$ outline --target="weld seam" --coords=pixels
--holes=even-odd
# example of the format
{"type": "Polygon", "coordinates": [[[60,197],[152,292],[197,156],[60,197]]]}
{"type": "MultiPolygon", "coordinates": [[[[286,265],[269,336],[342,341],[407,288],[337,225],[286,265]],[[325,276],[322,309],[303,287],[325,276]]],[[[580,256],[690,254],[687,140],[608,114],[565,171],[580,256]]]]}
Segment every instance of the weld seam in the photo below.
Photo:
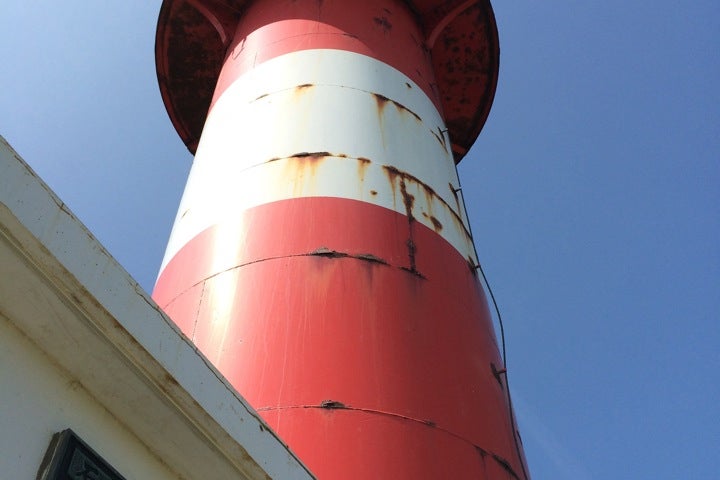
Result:
{"type": "Polygon", "coordinates": [[[468,444],[474,447],[480,454],[489,456],[516,479],[520,480],[510,465],[509,461],[502,457],[481,447],[470,440],[456,433],[439,426],[434,422],[430,420],[423,420],[392,412],[388,412],[369,408],[355,407],[345,405],[339,402],[333,402],[326,405],[305,405],[266,407],[257,408],[256,411],[260,412],[278,410],[303,409],[343,410],[357,411],[372,414],[397,418],[414,422],[419,423],[425,426],[436,429],[468,444]]]}
{"type": "Polygon", "coordinates": [[[219,275],[247,266],[262,262],[286,258],[305,257],[345,258],[352,259],[374,264],[396,268],[405,272],[416,275],[416,273],[408,271],[406,267],[393,265],[382,259],[370,254],[352,254],[329,250],[321,252],[316,251],[305,253],[269,257],[255,260],[230,267],[215,273],[194,283],[172,298],[165,306],[170,306],[173,302],[193,288],[219,275]]]}

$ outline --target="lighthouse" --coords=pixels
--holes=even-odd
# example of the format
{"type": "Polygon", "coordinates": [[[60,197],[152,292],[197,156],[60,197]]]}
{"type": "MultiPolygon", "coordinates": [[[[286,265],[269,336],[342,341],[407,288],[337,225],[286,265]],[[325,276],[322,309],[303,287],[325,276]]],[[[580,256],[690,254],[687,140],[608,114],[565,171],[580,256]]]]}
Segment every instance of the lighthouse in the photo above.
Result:
{"type": "Polygon", "coordinates": [[[505,369],[478,274],[478,263],[456,167],[476,139],[488,115],[497,83],[499,52],[496,24],[489,1],[481,0],[164,0],[157,27],[156,56],[159,85],[170,119],[194,159],[152,297],[319,479],[529,479],[509,396],[505,369]]]}

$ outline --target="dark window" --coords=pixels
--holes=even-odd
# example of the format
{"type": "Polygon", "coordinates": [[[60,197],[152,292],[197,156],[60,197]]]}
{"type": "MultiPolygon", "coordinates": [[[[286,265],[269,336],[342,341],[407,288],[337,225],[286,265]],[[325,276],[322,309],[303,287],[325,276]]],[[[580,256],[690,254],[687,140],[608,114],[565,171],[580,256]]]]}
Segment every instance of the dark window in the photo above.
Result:
{"type": "Polygon", "coordinates": [[[126,480],[121,475],[84,442],[71,429],[67,429],[54,435],[39,470],[37,480],[126,480]]]}

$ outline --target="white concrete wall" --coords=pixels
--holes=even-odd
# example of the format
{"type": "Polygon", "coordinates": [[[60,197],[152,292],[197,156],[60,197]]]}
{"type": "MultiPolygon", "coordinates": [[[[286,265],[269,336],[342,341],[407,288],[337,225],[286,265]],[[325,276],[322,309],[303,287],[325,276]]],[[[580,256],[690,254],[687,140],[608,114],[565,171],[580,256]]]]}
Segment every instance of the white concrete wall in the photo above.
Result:
{"type": "Polygon", "coordinates": [[[0,479],[34,479],[51,438],[54,433],[70,428],[121,474],[128,479],[151,479],[160,480],[181,478],[149,452],[142,442],[85,390],[79,380],[65,372],[4,317],[0,314],[0,479]]]}

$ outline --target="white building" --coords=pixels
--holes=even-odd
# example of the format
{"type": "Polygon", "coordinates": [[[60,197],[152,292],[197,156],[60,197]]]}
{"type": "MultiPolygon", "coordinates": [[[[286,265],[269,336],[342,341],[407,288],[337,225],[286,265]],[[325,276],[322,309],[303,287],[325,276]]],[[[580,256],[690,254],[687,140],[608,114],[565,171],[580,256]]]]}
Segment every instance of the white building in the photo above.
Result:
{"type": "Polygon", "coordinates": [[[159,308],[153,301],[0,136],[0,478],[15,479],[46,478],[111,479],[110,467],[126,479],[310,479],[314,477],[159,308]],[[46,454],[54,434],[70,428],[109,465],[107,473],[90,472],[95,468],[104,469],[99,461],[85,460],[86,473],[77,470],[66,476],[50,475],[46,454]]]}

